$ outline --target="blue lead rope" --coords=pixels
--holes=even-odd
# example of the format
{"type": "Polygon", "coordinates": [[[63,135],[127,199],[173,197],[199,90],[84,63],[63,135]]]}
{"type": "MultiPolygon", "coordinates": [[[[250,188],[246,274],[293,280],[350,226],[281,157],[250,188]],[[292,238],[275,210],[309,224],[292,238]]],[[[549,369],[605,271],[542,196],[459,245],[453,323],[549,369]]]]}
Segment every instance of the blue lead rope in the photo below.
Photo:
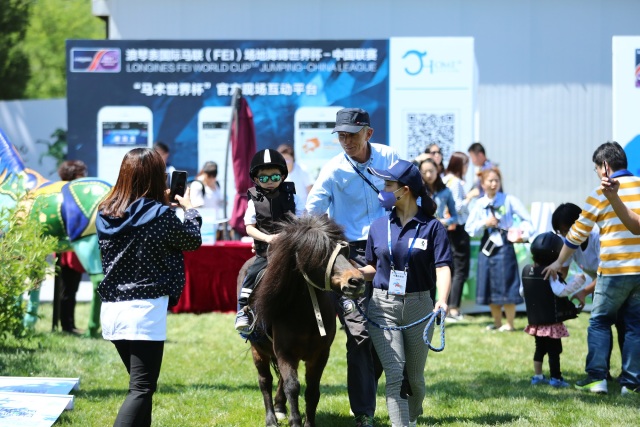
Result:
{"type": "Polygon", "coordinates": [[[384,330],[405,330],[424,322],[428,320],[423,333],[423,339],[425,343],[432,351],[441,352],[445,346],[445,319],[446,315],[445,311],[441,308],[434,312],[429,313],[423,318],[404,326],[383,326],[369,319],[356,300],[354,302],[357,309],[369,323],[378,328],[384,330]],[[440,329],[441,346],[437,348],[432,346],[431,342],[429,341],[428,334],[429,329],[437,319],[439,319],[440,329]]]}

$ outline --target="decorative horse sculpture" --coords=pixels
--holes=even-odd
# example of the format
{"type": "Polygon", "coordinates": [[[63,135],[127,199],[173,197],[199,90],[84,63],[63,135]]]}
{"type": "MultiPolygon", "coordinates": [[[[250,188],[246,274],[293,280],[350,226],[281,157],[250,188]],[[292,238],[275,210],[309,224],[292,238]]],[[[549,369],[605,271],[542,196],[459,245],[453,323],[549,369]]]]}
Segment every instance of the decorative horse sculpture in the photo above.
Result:
{"type": "MultiPolygon", "coordinates": [[[[4,132],[0,129],[0,207],[12,208],[21,200],[29,204],[29,217],[46,225],[47,233],[59,239],[59,251],[71,249],[75,251],[81,263],[89,275],[93,286],[93,295],[88,330],[90,336],[96,336],[99,328],[100,302],[97,287],[103,278],[102,268],[95,223],[98,205],[108,195],[111,185],[95,178],[83,178],[69,182],[63,181],[49,181],[33,170],[26,168],[16,149],[9,141],[4,132]]],[[[25,325],[32,328],[37,319],[37,311],[39,300],[39,291],[31,291],[29,305],[25,319],[25,325]]]]}
{"type": "MultiPolygon", "coordinates": [[[[302,426],[298,404],[300,388],[297,371],[300,360],[306,363],[306,416],[305,427],[315,426],[316,411],[320,396],[320,380],[328,359],[336,328],[336,314],[332,297],[327,291],[333,291],[354,298],[364,294],[365,283],[363,275],[348,261],[348,246],[344,240],[342,229],[327,217],[305,216],[284,224],[279,236],[270,246],[269,263],[261,280],[251,296],[250,303],[257,319],[258,330],[254,334],[263,336],[251,341],[252,357],[259,374],[259,384],[265,405],[267,426],[278,426],[277,418],[284,418],[286,413],[285,396],[290,408],[289,422],[291,426],[302,426]],[[273,377],[269,368],[272,363],[279,376],[274,409],[272,394],[273,377]]],[[[241,284],[251,259],[245,264],[238,277],[238,290],[241,284]]]]}

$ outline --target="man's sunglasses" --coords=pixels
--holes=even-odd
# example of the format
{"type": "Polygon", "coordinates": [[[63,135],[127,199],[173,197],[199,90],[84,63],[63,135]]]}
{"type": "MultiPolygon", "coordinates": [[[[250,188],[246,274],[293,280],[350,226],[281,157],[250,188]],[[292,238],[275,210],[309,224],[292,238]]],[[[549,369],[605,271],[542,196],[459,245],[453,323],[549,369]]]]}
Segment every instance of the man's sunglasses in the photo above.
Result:
{"type": "Polygon", "coordinates": [[[260,175],[256,178],[262,183],[266,183],[270,180],[269,179],[273,182],[279,182],[282,178],[281,174],[273,174],[269,176],[267,175],[260,175]]]}

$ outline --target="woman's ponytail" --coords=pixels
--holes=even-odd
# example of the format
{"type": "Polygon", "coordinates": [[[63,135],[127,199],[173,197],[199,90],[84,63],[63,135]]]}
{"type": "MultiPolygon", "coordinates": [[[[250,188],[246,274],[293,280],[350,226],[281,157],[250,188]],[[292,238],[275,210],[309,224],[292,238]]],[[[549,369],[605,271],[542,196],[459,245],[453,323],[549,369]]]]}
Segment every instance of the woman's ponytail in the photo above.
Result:
{"type": "Polygon", "coordinates": [[[434,200],[430,196],[427,190],[427,185],[423,185],[420,196],[421,204],[420,208],[427,216],[432,217],[434,216],[437,209],[437,206],[434,200]]]}

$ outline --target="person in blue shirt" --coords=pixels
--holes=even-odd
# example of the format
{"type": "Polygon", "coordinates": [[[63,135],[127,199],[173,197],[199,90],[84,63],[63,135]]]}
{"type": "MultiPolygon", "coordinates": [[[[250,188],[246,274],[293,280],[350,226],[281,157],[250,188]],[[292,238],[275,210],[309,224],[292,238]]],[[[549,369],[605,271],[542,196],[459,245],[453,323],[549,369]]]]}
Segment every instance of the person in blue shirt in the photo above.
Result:
{"type": "MultiPolygon", "coordinates": [[[[450,290],[452,257],[446,228],[434,216],[434,205],[426,192],[418,168],[408,161],[399,160],[386,169],[369,168],[373,174],[385,180],[385,186],[379,197],[382,206],[391,210],[389,215],[378,219],[371,225],[366,250],[367,267],[360,268],[366,279],[373,279],[373,293],[368,308],[368,315],[371,321],[389,327],[398,327],[420,320],[432,311],[442,309],[447,312],[447,302],[450,290]],[[438,291],[435,304],[430,291],[436,286],[438,291]]],[[[418,326],[403,330],[384,330],[369,324],[370,335],[385,372],[386,380],[386,398],[389,416],[393,426],[415,426],[419,415],[423,413],[423,403],[425,396],[424,370],[429,348],[423,341],[423,327],[418,326]],[[405,368],[412,392],[406,399],[401,396],[401,387],[405,368]]],[[[431,328],[429,338],[434,333],[431,328]]]]}
{"type": "MultiPolygon", "coordinates": [[[[479,142],[474,142],[468,149],[468,153],[472,163],[477,169],[477,178],[472,188],[469,192],[468,195],[471,199],[484,196],[484,190],[481,184],[480,173],[497,166],[486,157],[486,153],[483,145],[479,142]]],[[[504,192],[504,190],[501,186],[498,191],[504,192]]]]}
{"type": "Polygon", "coordinates": [[[420,163],[419,168],[421,175],[429,193],[437,206],[436,213],[436,218],[446,227],[454,226],[458,220],[458,216],[455,201],[452,192],[444,183],[439,172],[438,164],[432,159],[428,158],[420,163]]]}
{"type": "MultiPolygon", "coordinates": [[[[307,198],[306,209],[309,214],[316,215],[327,214],[345,229],[345,234],[350,246],[350,258],[360,266],[366,265],[365,255],[366,243],[371,223],[376,219],[385,215],[385,210],[380,206],[377,197],[384,184],[383,180],[371,174],[366,168],[370,167],[385,169],[398,159],[398,154],[388,146],[369,142],[374,132],[371,126],[369,115],[365,110],[354,108],[346,108],[337,112],[334,133],[338,133],[338,140],[345,152],[334,157],[323,167],[307,198]]],[[[372,426],[376,403],[377,375],[382,372],[378,364],[376,373],[376,357],[366,327],[366,321],[356,309],[353,301],[343,298],[336,301],[336,307],[340,321],[344,324],[347,337],[347,375],[348,391],[351,409],[355,416],[357,427],[365,427],[372,426]]],[[[365,301],[366,296],[357,301],[361,304],[365,301]]]]}
{"type": "Polygon", "coordinates": [[[476,292],[476,303],[480,305],[489,305],[494,324],[486,326],[488,330],[515,331],[514,323],[516,312],[516,305],[522,303],[524,299],[519,295],[520,279],[519,269],[513,243],[525,242],[532,233],[533,228],[528,212],[520,200],[514,196],[500,191],[502,181],[499,169],[494,167],[483,171],[480,176],[485,195],[478,199],[471,210],[465,228],[470,237],[481,236],[477,267],[476,292]],[[503,309],[507,322],[506,326],[502,324],[502,313],[503,309]]]}

